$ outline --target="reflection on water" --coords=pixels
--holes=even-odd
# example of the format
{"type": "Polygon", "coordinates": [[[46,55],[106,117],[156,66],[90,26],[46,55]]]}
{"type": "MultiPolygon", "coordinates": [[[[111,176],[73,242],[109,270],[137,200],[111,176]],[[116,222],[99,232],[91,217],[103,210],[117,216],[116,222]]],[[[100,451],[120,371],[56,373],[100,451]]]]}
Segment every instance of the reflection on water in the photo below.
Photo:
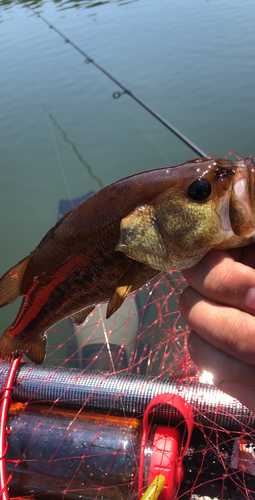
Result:
{"type": "MultiPolygon", "coordinates": [[[[51,0],[52,3],[54,3],[58,10],[65,10],[71,8],[79,9],[80,8],[95,8],[111,3],[115,3],[119,5],[125,5],[131,3],[138,2],[138,0],[107,0],[103,1],[85,0],[51,0]]],[[[37,0],[28,1],[24,0],[19,0],[19,4],[26,6],[43,8],[44,4],[48,3],[47,1],[37,0]]],[[[0,7],[8,8],[13,4],[17,4],[16,0],[0,0],[0,7]]]]}
{"type": "Polygon", "coordinates": [[[79,152],[75,143],[69,139],[67,134],[63,129],[58,123],[54,117],[48,110],[46,105],[42,105],[45,112],[53,124],[59,131],[62,135],[63,138],[65,142],[71,146],[74,152],[74,153],[79,160],[85,167],[86,168],[89,175],[92,179],[96,180],[99,189],[103,188],[103,183],[100,178],[93,173],[91,167],[82,156],[80,152],[79,152]]]}

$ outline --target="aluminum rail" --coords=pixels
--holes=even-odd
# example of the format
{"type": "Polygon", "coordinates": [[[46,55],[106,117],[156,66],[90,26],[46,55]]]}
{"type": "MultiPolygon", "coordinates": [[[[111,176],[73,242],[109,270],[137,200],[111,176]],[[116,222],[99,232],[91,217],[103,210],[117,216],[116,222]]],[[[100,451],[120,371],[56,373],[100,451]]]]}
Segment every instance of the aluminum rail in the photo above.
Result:
{"type": "MultiPolygon", "coordinates": [[[[194,382],[188,383],[183,383],[166,378],[158,377],[145,377],[123,372],[114,374],[92,370],[82,370],[71,368],[56,367],[44,364],[35,366],[31,363],[22,363],[17,372],[16,381],[12,395],[12,399],[28,402],[33,401],[56,404],[77,409],[81,408],[131,417],[142,417],[152,398],[159,394],[166,393],[178,394],[187,400],[192,405],[195,423],[205,428],[250,433],[255,429],[255,415],[236,400],[211,385],[194,382]]],[[[156,410],[154,416],[154,423],[163,424],[170,421],[176,425],[182,418],[174,408],[163,405],[156,410]]],[[[0,383],[4,385],[10,366],[9,362],[0,362],[0,383]]]]}

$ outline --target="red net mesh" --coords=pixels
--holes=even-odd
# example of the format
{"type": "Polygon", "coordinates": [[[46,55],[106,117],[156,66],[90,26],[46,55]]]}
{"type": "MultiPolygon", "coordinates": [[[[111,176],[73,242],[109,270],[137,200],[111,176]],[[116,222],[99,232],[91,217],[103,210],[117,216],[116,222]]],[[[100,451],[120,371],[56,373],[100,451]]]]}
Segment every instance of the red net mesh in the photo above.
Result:
{"type": "MultiPolygon", "coordinates": [[[[98,307],[81,328],[75,329],[69,319],[48,332],[48,353],[44,365],[49,367],[40,380],[34,365],[29,364],[26,372],[18,372],[8,422],[7,481],[11,498],[52,499],[138,499],[138,469],[140,460],[143,404],[147,404],[151,388],[157,383],[157,392],[164,391],[166,380],[170,381],[176,393],[187,397],[193,407],[195,418],[195,426],[190,445],[184,460],[185,475],[177,494],[178,499],[182,497],[253,498],[255,490],[255,472],[254,423],[253,416],[239,404],[230,398],[214,393],[199,382],[200,375],[190,358],[187,347],[187,335],[188,329],[179,312],[178,298],[186,283],[180,273],[174,272],[164,275],[127,299],[119,311],[106,321],[103,306],[98,307]],[[81,399],[77,388],[81,380],[91,383],[91,389],[81,399]],[[52,379],[64,369],[73,374],[71,378],[52,379]],[[113,390],[114,378],[121,376],[122,383],[113,390]],[[102,396],[101,388],[110,381],[102,396]],[[207,396],[210,395],[210,412],[207,396]]],[[[158,413],[152,423],[159,422],[167,427],[174,426],[179,429],[182,443],[186,440],[183,420],[166,412],[158,413]]],[[[145,460],[144,477],[148,476],[151,452],[149,444],[145,460]]],[[[6,379],[7,362],[1,365],[2,385],[6,379]]],[[[152,426],[150,443],[156,428],[152,426]]]]}

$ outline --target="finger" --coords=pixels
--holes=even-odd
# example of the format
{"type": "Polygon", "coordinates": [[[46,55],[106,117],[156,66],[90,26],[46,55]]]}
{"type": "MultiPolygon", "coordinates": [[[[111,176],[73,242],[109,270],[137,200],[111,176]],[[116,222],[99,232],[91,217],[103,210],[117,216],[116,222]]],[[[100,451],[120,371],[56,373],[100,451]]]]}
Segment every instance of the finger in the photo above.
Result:
{"type": "Polygon", "coordinates": [[[219,388],[225,391],[222,387],[223,382],[226,383],[236,384],[248,387],[255,387],[255,367],[249,364],[239,360],[210,344],[196,333],[191,330],[189,337],[188,344],[191,357],[200,370],[205,370],[212,373],[214,382],[219,388]]]}
{"type": "Polygon", "coordinates": [[[252,244],[244,247],[228,249],[227,252],[228,253],[237,261],[243,263],[243,264],[252,268],[255,269],[255,245],[253,242],[252,244]]]}
{"type": "Polygon", "coordinates": [[[252,412],[254,413],[255,411],[255,389],[253,388],[245,388],[237,384],[235,384],[227,382],[222,382],[218,388],[225,393],[238,400],[252,412]]]}
{"type": "Polygon", "coordinates": [[[192,268],[182,271],[189,284],[207,298],[216,302],[234,307],[251,314],[255,315],[255,270],[239,262],[236,262],[228,252],[213,250],[206,255],[197,265],[192,268]]]}
{"type": "Polygon", "coordinates": [[[255,365],[255,317],[251,315],[233,308],[217,304],[208,300],[191,287],[185,289],[180,298],[179,304],[181,313],[187,324],[203,338],[215,347],[243,361],[255,365]]]}

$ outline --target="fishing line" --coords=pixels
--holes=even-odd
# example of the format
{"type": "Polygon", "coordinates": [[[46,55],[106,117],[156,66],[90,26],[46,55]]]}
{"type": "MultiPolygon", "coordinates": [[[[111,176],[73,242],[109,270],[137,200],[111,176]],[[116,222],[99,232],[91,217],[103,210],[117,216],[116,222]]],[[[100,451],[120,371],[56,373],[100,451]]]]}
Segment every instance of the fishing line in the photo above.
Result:
{"type": "Polygon", "coordinates": [[[118,80],[104,68],[98,63],[89,56],[86,52],[81,49],[43,16],[34,9],[27,5],[26,7],[30,10],[39,18],[46,24],[67,43],[70,45],[85,58],[85,62],[92,64],[110,79],[118,86],[124,91],[122,92],[117,91],[112,94],[113,98],[117,99],[122,96],[120,95],[127,94],[133,99],[153,116],[162,124],[201,157],[208,158],[208,155],[197,146],[191,141],[175,127],[146,103],[130,90],[122,83],[118,80]]]}
{"type": "Polygon", "coordinates": [[[161,150],[158,146],[156,142],[148,132],[146,131],[135,117],[133,113],[130,112],[129,108],[125,109],[124,110],[130,121],[131,119],[137,128],[151,144],[156,150],[161,157],[169,164],[170,160],[161,150]]]}
{"type": "Polygon", "coordinates": [[[106,330],[105,324],[103,319],[103,315],[100,305],[99,308],[101,319],[103,330],[105,340],[108,352],[108,353],[111,363],[113,371],[113,373],[117,374],[116,373],[114,363],[110,346],[108,336],[106,330]]]}
{"type": "MultiPolygon", "coordinates": [[[[100,312],[104,336],[106,342],[108,353],[111,363],[113,371],[113,375],[115,376],[115,381],[117,384],[117,372],[116,372],[113,359],[111,349],[109,342],[109,340],[106,329],[102,311],[101,307],[99,305],[99,310],[100,312]]],[[[126,420],[128,420],[128,417],[125,410],[124,402],[122,401],[122,397],[120,393],[119,395],[119,400],[122,407],[123,415],[126,420]]],[[[132,450],[133,450],[136,463],[136,467],[138,468],[139,466],[136,455],[134,445],[132,442],[132,450]]]]}

